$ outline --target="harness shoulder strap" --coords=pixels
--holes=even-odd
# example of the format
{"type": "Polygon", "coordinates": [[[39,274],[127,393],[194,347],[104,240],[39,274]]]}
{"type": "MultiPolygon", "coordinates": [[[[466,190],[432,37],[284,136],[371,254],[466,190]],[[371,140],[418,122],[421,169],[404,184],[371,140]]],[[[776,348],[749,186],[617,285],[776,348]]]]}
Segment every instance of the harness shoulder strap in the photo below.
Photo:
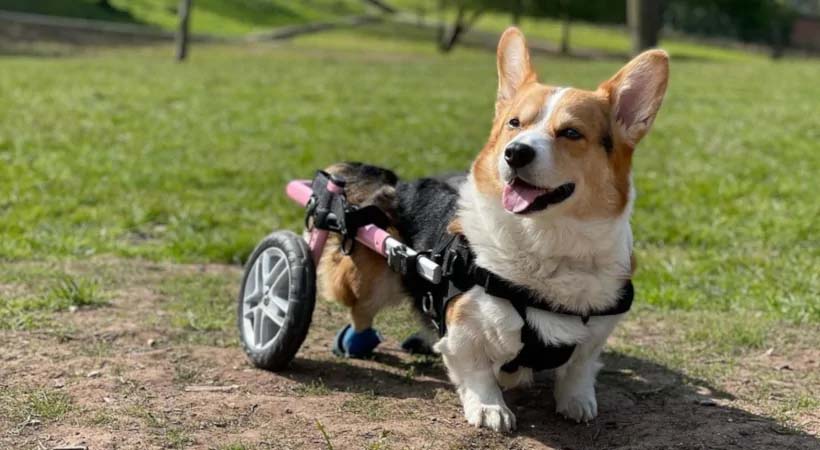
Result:
{"type": "Polygon", "coordinates": [[[477,285],[482,287],[487,294],[510,301],[520,316],[526,321],[526,309],[530,307],[554,313],[579,317],[585,325],[591,316],[602,316],[622,314],[630,310],[634,296],[634,288],[631,280],[627,280],[619,292],[618,298],[615,304],[603,310],[589,312],[585,314],[574,312],[553,303],[525,287],[517,285],[476,264],[474,255],[464,235],[447,233],[431,252],[431,258],[442,266],[442,278],[445,282],[438,286],[431,286],[429,291],[422,300],[422,309],[432,320],[442,337],[446,332],[446,309],[453,299],[477,285]]]}
{"type": "Polygon", "coordinates": [[[568,310],[547,300],[525,287],[518,286],[483,268],[476,266],[472,271],[475,284],[483,286],[488,294],[510,300],[522,316],[527,317],[522,313],[528,307],[534,308],[558,314],[577,316],[586,324],[591,316],[604,316],[622,314],[630,311],[634,296],[634,287],[631,280],[627,280],[624,286],[620,289],[616,303],[610,307],[602,310],[593,311],[583,314],[568,310]]]}

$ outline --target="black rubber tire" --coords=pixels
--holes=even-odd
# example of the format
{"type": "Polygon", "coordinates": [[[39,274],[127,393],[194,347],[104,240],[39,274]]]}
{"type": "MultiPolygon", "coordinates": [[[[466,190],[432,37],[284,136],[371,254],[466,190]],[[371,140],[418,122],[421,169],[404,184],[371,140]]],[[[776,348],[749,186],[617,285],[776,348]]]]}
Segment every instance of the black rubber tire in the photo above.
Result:
{"type": "Polygon", "coordinates": [[[257,246],[246,263],[238,297],[237,322],[242,348],[256,367],[276,372],[286,369],[296,354],[307,335],[315,305],[316,287],[315,268],[308,245],[302,238],[290,231],[276,231],[264,238],[257,246]],[[243,303],[247,279],[255,262],[264,251],[274,246],[284,253],[289,268],[288,307],[283,323],[270,345],[263,349],[255,349],[248,345],[244,334],[243,317],[243,303]]]}

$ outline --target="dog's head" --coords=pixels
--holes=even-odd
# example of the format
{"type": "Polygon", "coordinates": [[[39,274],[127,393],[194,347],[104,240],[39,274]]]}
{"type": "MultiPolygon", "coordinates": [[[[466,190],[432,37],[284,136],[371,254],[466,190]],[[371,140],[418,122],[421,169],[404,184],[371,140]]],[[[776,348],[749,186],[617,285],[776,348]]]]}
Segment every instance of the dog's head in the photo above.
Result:
{"type": "Polygon", "coordinates": [[[509,28],[500,38],[497,55],[499,81],[494,122],[489,140],[474,163],[473,174],[477,188],[485,195],[496,196],[509,213],[530,217],[552,211],[582,219],[606,218],[621,214],[629,201],[631,161],[635,147],[649,130],[663,99],[668,79],[668,55],[661,50],[648,51],[636,57],[594,91],[552,86],[539,83],[530,62],[530,58],[524,37],[517,28],[509,28]]]}

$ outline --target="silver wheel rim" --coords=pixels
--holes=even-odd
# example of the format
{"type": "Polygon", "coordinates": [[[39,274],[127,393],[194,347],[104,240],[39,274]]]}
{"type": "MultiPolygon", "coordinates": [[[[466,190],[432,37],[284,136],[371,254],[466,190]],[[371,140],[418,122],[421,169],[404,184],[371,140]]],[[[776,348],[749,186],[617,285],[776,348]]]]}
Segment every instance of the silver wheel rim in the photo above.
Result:
{"type": "Polygon", "coordinates": [[[264,350],[272,344],[284,323],[289,305],[289,267],[285,253],[278,248],[272,247],[265,250],[256,258],[245,282],[242,304],[242,323],[243,337],[248,347],[255,351],[264,350]]]}

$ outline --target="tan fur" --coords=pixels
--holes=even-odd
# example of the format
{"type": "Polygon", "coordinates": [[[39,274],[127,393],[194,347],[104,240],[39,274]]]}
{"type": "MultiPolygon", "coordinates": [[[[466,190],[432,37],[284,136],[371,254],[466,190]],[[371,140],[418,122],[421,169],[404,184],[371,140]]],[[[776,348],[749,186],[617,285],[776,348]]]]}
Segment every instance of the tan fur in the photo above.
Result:
{"type": "Polygon", "coordinates": [[[466,317],[466,313],[463,307],[467,295],[459,295],[449,302],[445,315],[445,322],[448,327],[453,324],[457,324],[464,321],[466,317]]]}
{"type": "Polygon", "coordinates": [[[463,228],[461,223],[458,219],[454,219],[456,220],[451,221],[447,228],[447,232],[451,234],[459,234],[463,233],[463,228]]]}
{"type": "Polygon", "coordinates": [[[334,300],[349,308],[354,329],[360,331],[370,328],[376,314],[382,309],[401,300],[404,295],[402,290],[400,277],[388,268],[383,257],[360,245],[356,246],[350,255],[345,255],[339,251],[340,238],[330,235],[318,270],[318,282],[320,295],[324,298],[334,300]]]}
{"type": "MultiPolygon", "coordinates": [[[[401,280],[399,275],[388,268],[383,257],[359,244],[355,245],[350,255],[343,254],[340,250],[341,239],[338,235],[330,233],[318,269],[318,285],[320,297],[330,300],[334,300],[349,308],[353,326],[356,331],[362,331],[371,327],[375,315],[385,307],[400,302],[406,295],[401,287],[401,280]]],[[[385,204],[394,193],[393,187],[376,183],[358,182],[346,187],[346,196],[351,203],[359,205],[374,204],[379,205],[389,216],[393,206],[385,204]]],[[[343,174],[347,168],[345,164],[336,164],[325,169],[328,173],[343,174]]],[[[389,233],[399,239],[398,231],[393,228],[387,228],[389,233]]]]}
{"type": "MultiPolygon", "coordinates": [[[[593,91],[570,89],[556,106],[557,112],[547,124],[547,133],[554,138],[557,132],[570,126],[584,134],[584,139],[573,141],[555,138],[556,171],[575,181],[585,184],[584,194],[576,193],[567,214],[580,219],[593,219],[619,216],[627,205],[631,189],[630,177],[634,147],[647,132],[661,103],[666,87],[668,75],[668,57],[664,51],[654,50],[640,55],[593,91]],[[619,108],[619,102],[636,91],[639,83],[647,83],[651,86],[642,97],[619,108]],[[610,152],[605,151],[602,141],[610,137],[613,146],[610,152]]],[[[474,162],[473,173],[478,191],[486,195],[501,195],[504,181],[499,178],[498,161],[507,144],[516,134],[530,129],[539,122],[538,112],[556,89],[538,82],[527,53],[518,48],[526,43],[519,30],[510,29],[502,37],[498,47],[499,83],[495,117],[488,141],[474,162]],[[521,121],[520,129],[511,129],[505,125],[514,117],[521,121]],[[516,57],[507,56],[512,51],[516,57]]]]}

